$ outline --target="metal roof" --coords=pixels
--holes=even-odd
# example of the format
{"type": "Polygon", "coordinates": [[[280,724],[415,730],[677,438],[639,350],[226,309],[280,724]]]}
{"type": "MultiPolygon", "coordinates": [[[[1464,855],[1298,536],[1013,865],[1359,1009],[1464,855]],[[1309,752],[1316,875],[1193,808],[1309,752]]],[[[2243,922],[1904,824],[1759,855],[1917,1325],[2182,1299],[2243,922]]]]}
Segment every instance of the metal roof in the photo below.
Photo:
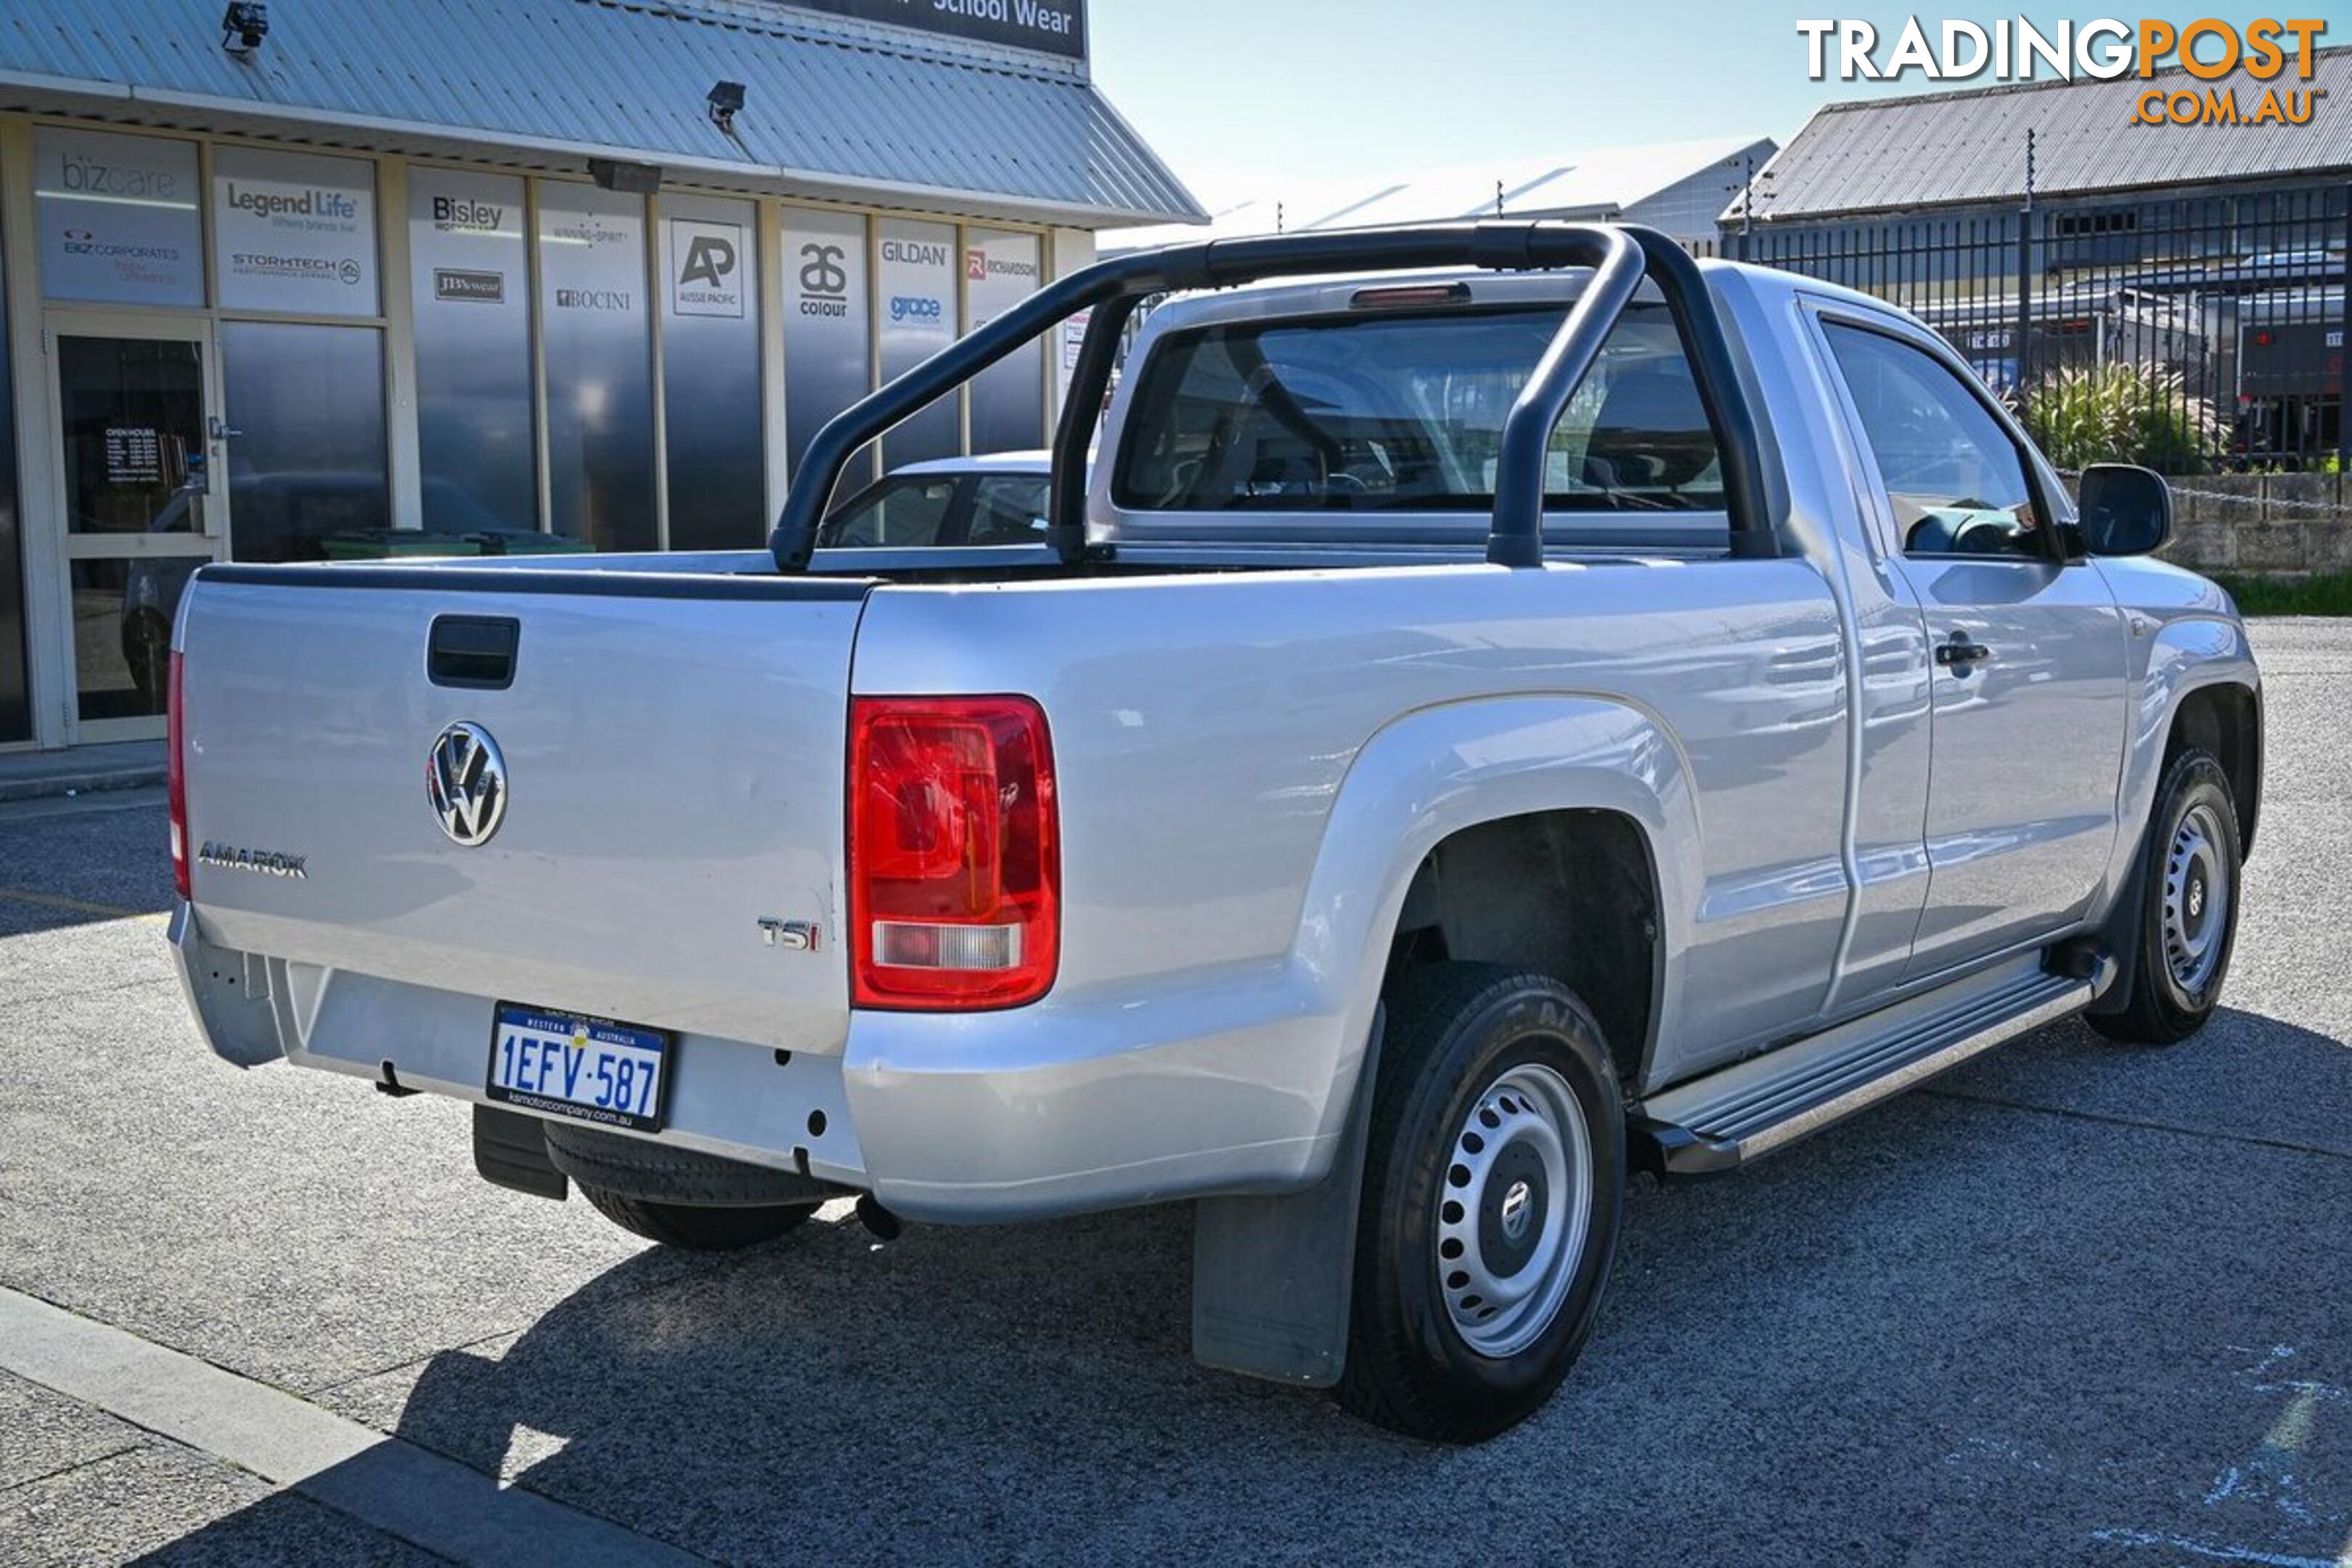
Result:
{"type": "Polygon", "coordinates": [[[1029,216],[1084,226],[1205,219],[1188,192],[1075,64],[737,0],[272,0],[266,42],[244,58],[220,47],[220,0],[7,0],[0,7],[0,105],[173,127],[247,132],[298,142],[575,170],[591,155],[661,164],[678,177],[746,189],[898,202],[982,216],[1029,216]],[[730,137],[709,121],[705,95],[719,79],[745,83],[749,98],[730,137]]]}
{"type": "MultiPolygon", "coordinates": [[[[1326,177],[1273,183],[1213,205],[1210,230],[1144,229],[1118,234],[1105,248],[1118,251],[1228,236],[1358,227],[1391,224],[1496,216],[1498,205],[1507,216],[1609,216],[1617,215],[1697,174],[1752,152],[1769,157],[1774,144],[1765,139],[1736,136],[1598,149],[1542,158],[1516,158],[1407,170],[1344,179],[1326,177]]],[[[1725,174],[1726,186],[1737,183],[1736,174],[1725,174]]]]}
{"type": "MultiPolygon", "coordinates": [[[[2131,121],[2143,91],[2235,88],[2242,113],[2252,114],[2265,85],[2240,74],[2209,84],[2176,68],[2110,80],[2062,81],[1830,104],[1822,108],[1759,176],[1755,216],[1759,223],[2021,199],[2024,192],[2026,132],[2034,131],[2035,195],[2056,196],[2230,181],[2352,172],[2352,115],[2343,105],[2352,89],[2352,47],[2315,50],[2313,80],[2294,80],[2291,66],[2275,85],[2284,90],[2323,92],[2306,125],[2135,125],[2131,121]]],[[[1738,221],[1735,198],[1723,221],[1738,221]]]]}

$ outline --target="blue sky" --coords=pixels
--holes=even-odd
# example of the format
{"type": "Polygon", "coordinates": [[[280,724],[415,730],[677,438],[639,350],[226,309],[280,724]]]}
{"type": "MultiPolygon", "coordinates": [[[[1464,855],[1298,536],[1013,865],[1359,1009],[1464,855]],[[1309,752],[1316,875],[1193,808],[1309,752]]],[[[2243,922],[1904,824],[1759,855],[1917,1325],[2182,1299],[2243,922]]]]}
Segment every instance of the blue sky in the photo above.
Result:
{"type": "MultiPolygon", "coordinates": [[[[2326,19],[2325,44],[2352,44],[2352,0],[2291,0],[2266,5],[2201,0],[2178,7],[1992,9],[1974,5],[1927,12],[1857,2],[1782,8],[1747,0],[1091,0],[1089,16],[1095,78],[1144,135],[1203,197],[1267,187],[1286,179],[1369,174],[1414,166],[1570,154],[1581,148],[1724,135],[1763,134],[1786,142],[1821,101],[1890,89],[1807,79],[1807,47],[1793,24],[1801,16],[1868,19],[1889,38],[1916,13],[1933,37],[1942,20],[2023,15],[2045,29],[2059,20],[2218,17],[2241,26],[2262,16],[2326,19]]],[[[2322,103],[2321,114],[2352,114],[2352,104],[2322,103]]],[[[1910,91],[1956,84],[1922,83],[1913,72],[1910,91]]]]}

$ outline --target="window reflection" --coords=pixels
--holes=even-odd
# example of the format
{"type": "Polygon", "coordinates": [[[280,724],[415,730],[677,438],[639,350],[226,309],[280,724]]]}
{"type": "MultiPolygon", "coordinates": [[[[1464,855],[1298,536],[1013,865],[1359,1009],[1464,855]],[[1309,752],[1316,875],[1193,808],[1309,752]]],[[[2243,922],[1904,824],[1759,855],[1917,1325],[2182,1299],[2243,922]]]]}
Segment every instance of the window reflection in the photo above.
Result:
{"type": "Polygon", "coordinates": [[[381,333],[376,329],[281,323],[228,322],[220,328],[228,425],[240,433],[228,443],[232,555],[237,560],[263,562],[317,560],[336,552],[331,542],[389,527],[381,333]]]}

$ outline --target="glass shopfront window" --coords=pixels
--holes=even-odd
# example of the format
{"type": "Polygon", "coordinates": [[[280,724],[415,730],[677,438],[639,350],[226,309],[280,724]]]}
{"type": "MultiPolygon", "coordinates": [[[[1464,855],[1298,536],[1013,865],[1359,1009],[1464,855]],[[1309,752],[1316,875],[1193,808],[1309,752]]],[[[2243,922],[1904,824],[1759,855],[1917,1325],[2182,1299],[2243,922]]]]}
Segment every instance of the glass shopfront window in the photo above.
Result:
{"type": "Polygon", "coordinates": [[[486,521],[504,528],[533,529],[538,512],[532,393],[530,291],[524,238],[525,186],[520,177],[415,167],[409,174],[409,224],[423,526],[436,531],[467,532],[486,521]]]}
{"type": "Polygon", "coordinates": [[[221,306],[226,309],[331,316],[374,317],[380,314],[373,163],[368,160],[225,145],[215,152],[213,194],[215,269],[221,306]]]}
{"type": "Polygon", "coordinates": [[[34,134],[36,190],[43,293],[49,300],[143,306],[199,308],[205,305],[199,152],[194,142],[43,125],[34,134]]]}
{"type": "MultiPolygon", "coordinates": [[[[1044,342],[1036,340],[976,376],[969,387],[971,451],[977,454],[1034,448],[1045,441],[1044,342]]],[[[976,331],[1023,302],[1042,286],[1041,239],[1035,235],[974,228],[968,230],[964,255],[966,300],[970,318],[966,331],[976,331]]]]}
{"type": "MultiPolygon", "coordinates": [[[[871,390],[870,294],[866,222],[863,216],[822,210],[788,208],[783,212],[782,237],[784,371],[789,474],[797,479],[805,449],[824,423],[871,390]]],[[[843,495],[875,478],[870,452],[852,463],[843,478],[843,495]]]]}
{"type": "Polygon", "coordinates": [[[655,504],[653,406],[643,198],[587,186],[551,182],[541,185],[538,229],[552,530],[605,551],[653,550],[658,545],[655,504]]]}
{"type": "Polygon", "coordinates": [[[664,411],[668,485],[669,546],[678,550],[753,548],[765,540],[767,527],[755,209],[751,202],[679,196],[662,200],[664,411]]]}
{"type": "MultiPolygon", "coordinates": [[[[955,229],[947,225],[887,217],[878,221],[881,379],[887,384],[953,342],[959,317],[954,251],[955,229]]],[[[883,437],[884,460],[887,467],[957,455],[962,447],[960,394],[950,393],[908,418],[883,437]]]]}
{"type": "Polygon", "coordinates": [[[238,321],[220,327],[227,424],[236,434],[227,441],[232,555],[236,560],[267,562],[316,560],[335,555],[340,542],[389,526],[382,333],[373,328],[238,321]]]}

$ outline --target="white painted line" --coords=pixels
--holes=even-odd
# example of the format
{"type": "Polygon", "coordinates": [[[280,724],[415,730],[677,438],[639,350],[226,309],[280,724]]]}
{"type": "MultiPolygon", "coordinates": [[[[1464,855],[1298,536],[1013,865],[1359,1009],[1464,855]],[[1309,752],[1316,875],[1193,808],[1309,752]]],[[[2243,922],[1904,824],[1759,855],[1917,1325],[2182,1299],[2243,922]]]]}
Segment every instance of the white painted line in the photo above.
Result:
{"type": "Polygon", "coordinates": [[[687,1567],[705,1561],[529,1490],[504,1488],[492,1477],[334,1414],[299,1397],[5,1288],[0,1288],[0,1368],[291,1489],[386,1533],[463,1563],[497,1568],[556,1562],[572,1568],[649,1564],[687,1567]]]}

